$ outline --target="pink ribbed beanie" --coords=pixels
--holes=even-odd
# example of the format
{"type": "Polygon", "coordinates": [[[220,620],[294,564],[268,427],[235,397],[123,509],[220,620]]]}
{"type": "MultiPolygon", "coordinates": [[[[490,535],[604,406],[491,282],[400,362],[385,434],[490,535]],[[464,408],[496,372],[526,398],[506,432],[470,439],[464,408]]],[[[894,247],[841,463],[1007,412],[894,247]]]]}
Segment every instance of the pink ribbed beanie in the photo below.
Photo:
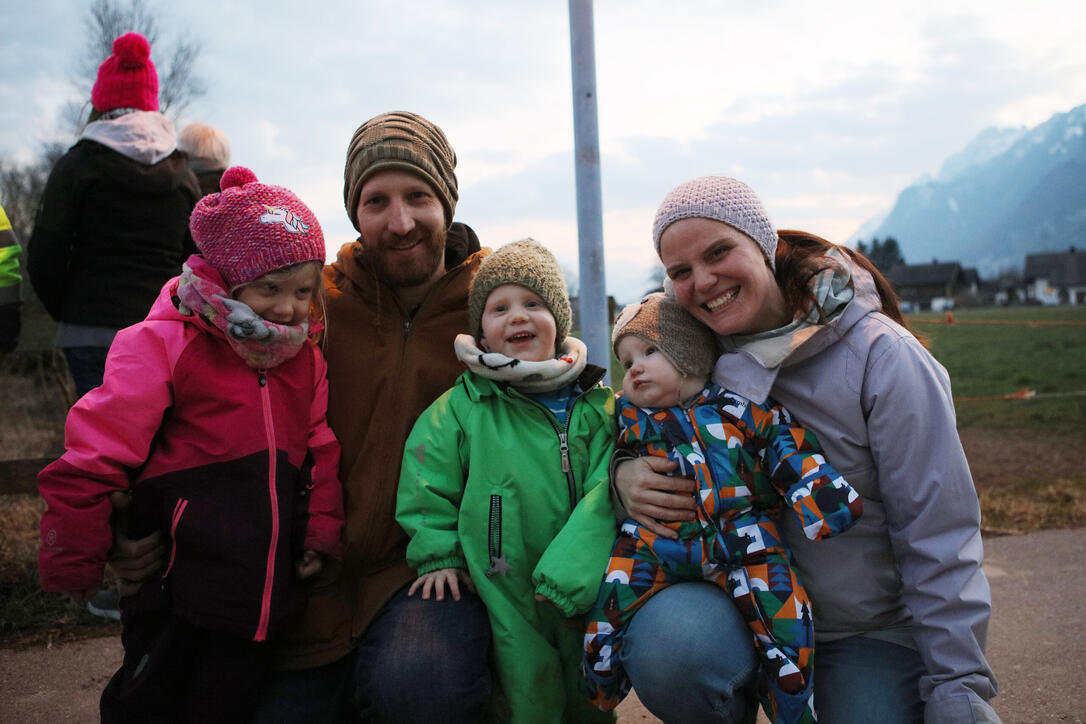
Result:
{"type": "Polygon", "coordinates": [[[775,269],[775,254],[778,241],[778,234],[759,198],[749,186],[736,179],[723,176],[702,176],[681,184],[668,193],[658,209],[653,226],[653,240],[658,256],[660,251],[660,240],[665,230],[674,222],[686,218],[705,218],[725,223],[750,237],[761,249],[771,269],[775,269]]]}
{"type": "Polygon", "coordinates": [[[324,261],[326,254],[322,230],[315,216],[299,198],[286,188],[259,183],[254,172],[245,167],[233,166],[224,173],[220,183],[222,191],[204,196],[197,204],[190,217],[190,228],[193,239],[203,256],[222,276],[230,291],[267,273],[286,266],[309,261],[324,261]]]}
{"type": "Polygon", "coordinates": [[[146,38],[139,33],[131,32],[118,37],[113,43],[111,56],[100,65],[91,95],[93,108],[102,113],[119,108],[133,108],[146,111],[157,111],[159,107],[158,99],[159,83],[155,67],[150,58],[150,46],[146,38]]]}

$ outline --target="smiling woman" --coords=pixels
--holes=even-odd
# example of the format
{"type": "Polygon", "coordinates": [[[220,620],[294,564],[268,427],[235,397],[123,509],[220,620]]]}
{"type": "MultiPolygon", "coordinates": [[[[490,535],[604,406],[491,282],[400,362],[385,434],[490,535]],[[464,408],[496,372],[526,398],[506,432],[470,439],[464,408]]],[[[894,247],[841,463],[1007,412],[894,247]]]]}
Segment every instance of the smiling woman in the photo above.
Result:
{"type": "MultiPolygon", "coordinates": [[[[987,701],[996,694],[996,682],[983,653],[992,600],[983,570],[977,497],[956,428],[948,375],[904,325],[890,285],[862,256],[807,233],[776,232],[755,193],[742,182],[726,177],[700,177],[670,191],[657,212],[653,237],[681,305],[716,334],[721,350],[712,381],[756,403],[779,402],[822,443],[827,459],[861,496],[864,514],[852,530],[831,540],[812,544],[790,517],[782,518],[782,534],[813,606],[817,663],[813,698],[820,719],[835,722],[999,722],[987,701]]],[[[712,711],[731,710],[751,694],[733,685],[749,680],[747,634],[735,626],[734,604],[724,592],[681,582],[653,597],[630,624],[624,665],[645,706],[664,719],[695,720],[712,711]],[[658,662],[674,660],[673,651],[684,651],[683,665],[670,672],[658,662]],[[704,621],[713,629],[712,645],[705,644],[704,621]]],[[[615,484],[626,514],[660,536],[675,537],[661,522],[691,519],[693,482],[658,474],[672,469],[639,459],[618,463],[615,484]]]]}

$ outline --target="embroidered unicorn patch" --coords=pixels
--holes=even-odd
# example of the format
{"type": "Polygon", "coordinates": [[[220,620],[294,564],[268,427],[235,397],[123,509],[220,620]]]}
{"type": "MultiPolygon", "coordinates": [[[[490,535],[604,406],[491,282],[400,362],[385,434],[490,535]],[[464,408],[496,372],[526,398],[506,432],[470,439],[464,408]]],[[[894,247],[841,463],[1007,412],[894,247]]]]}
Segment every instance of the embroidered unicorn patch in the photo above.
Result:
{"type": "Polygon", "coordinates": [[[309,230],[309,225],[305,223],[288,209],[284,207],[275,207],[264,204],[263,206],[268,212],[260,216],[260,222],[264,224],[282,224],[285,229],[291,233],[305,233],[309,230]]]}

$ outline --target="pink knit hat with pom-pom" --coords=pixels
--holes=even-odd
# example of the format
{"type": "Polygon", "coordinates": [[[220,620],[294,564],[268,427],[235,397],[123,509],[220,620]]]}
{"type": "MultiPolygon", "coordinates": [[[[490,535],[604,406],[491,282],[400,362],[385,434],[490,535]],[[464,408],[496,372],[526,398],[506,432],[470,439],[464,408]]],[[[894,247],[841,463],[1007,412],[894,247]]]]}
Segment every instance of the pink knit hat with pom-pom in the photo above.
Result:
{"type": "Polygon", "coordinates": [[[326,255],[324,239],[320,225],[312,212],[296,195],[286,188],[259,183],[254,172],[245,167],[233,166],[224,173],[220,182],[222,191],[205,196],[198,202],[191,215],[189,224],[193,240],[205,259],[220,273],[230,290],[250,282],[267,273],[286,266],[311,261],[324,261],[326,255]]]}
{"type": "Polygon", "coordinates": [[[157,111],[159,107],[158,99],[159,83],[156,69],[150,58],[150,45],[146,38],[139,33],[131,32],[118,37],[113,43],[111,56],[100,65],[91,95],[93,108],[102,113],[119,108],[131,108],[147,111],[157,111]]]}

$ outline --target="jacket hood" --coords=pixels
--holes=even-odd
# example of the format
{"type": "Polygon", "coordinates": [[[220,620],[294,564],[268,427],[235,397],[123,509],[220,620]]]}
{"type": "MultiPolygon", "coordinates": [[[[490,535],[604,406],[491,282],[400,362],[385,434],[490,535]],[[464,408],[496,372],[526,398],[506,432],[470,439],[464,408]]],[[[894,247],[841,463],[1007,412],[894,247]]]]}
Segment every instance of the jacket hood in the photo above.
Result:
{"type": "MultiPolygon", "coordinates": [[[[351,282],[365,304],[371,307],[378,318],[390,314],[394,309],[400,317],[404,314],[392,289],[378,279],[375,272],[364,260],[361,254],[361,242],[357,240],[342,245],[334,262],[330,265],[334,272],[341,275],[351,282]]],[[[480,260],[490,253],[490,249],[481,249],[475,232],[461,222],[454,222],[448,233],[445,252],[446,274],[435,282],[435,286],[448,284],[455,275],[462,273],[472,273],[480,260]]]]}
{"type": "MultiPolygon", "coordinates": [[[[481,250],[480,240],[472,228],[462,222],[453,222],[447,231],[444,256],[445,270],[448,272],[459,266],[473,254],[481,250]]],[[[332,265],[358,286],[363,286],[363,279],[359,274],[373,274],[366,265],[362,263],[357,253],[361,247],[361,239],[343,245],[337,255],[337,259],[332,265]]]]}
{"type": "Polygon", "coordinates": [[[723,353],[718,359],[713,372],[713,381],[725,388],[736,392],[760,404],[765,403],[781,368],[797,364],[818,354],[844,337],[850,329],[866,316],[883,311],[873,277],[845,254],[831,251],[830,256],[836,273],[847,273],[854,296],[841,311],[826,323],[794,329],[782,333],[777,341],[790,347],[779,362],[768,363],[756,350],[756,343],[734,336],[719,337],[723,353]]]}
{"type": "Polygon", "coordinates": [[[146,165],[154,165],[171,155],[176,149],[176,133],[173,123],[159,112],[147,111],[134,111],[114,119],[94,121],[88,124],[79,138],[97,142],[139,163],[146,165]]]}
{"type": "Polygon", "coordinates": [[[161,197],[183,190],[191,195],[193,204],[199,197],[199,185],[188,166],[184,153],[177,151],[153,165],[143,165],[95,141],[83,139],[73,148],[83,150],[83,158],[92,172],[102,175],[129,194],[142,197],[161,197]]]}

